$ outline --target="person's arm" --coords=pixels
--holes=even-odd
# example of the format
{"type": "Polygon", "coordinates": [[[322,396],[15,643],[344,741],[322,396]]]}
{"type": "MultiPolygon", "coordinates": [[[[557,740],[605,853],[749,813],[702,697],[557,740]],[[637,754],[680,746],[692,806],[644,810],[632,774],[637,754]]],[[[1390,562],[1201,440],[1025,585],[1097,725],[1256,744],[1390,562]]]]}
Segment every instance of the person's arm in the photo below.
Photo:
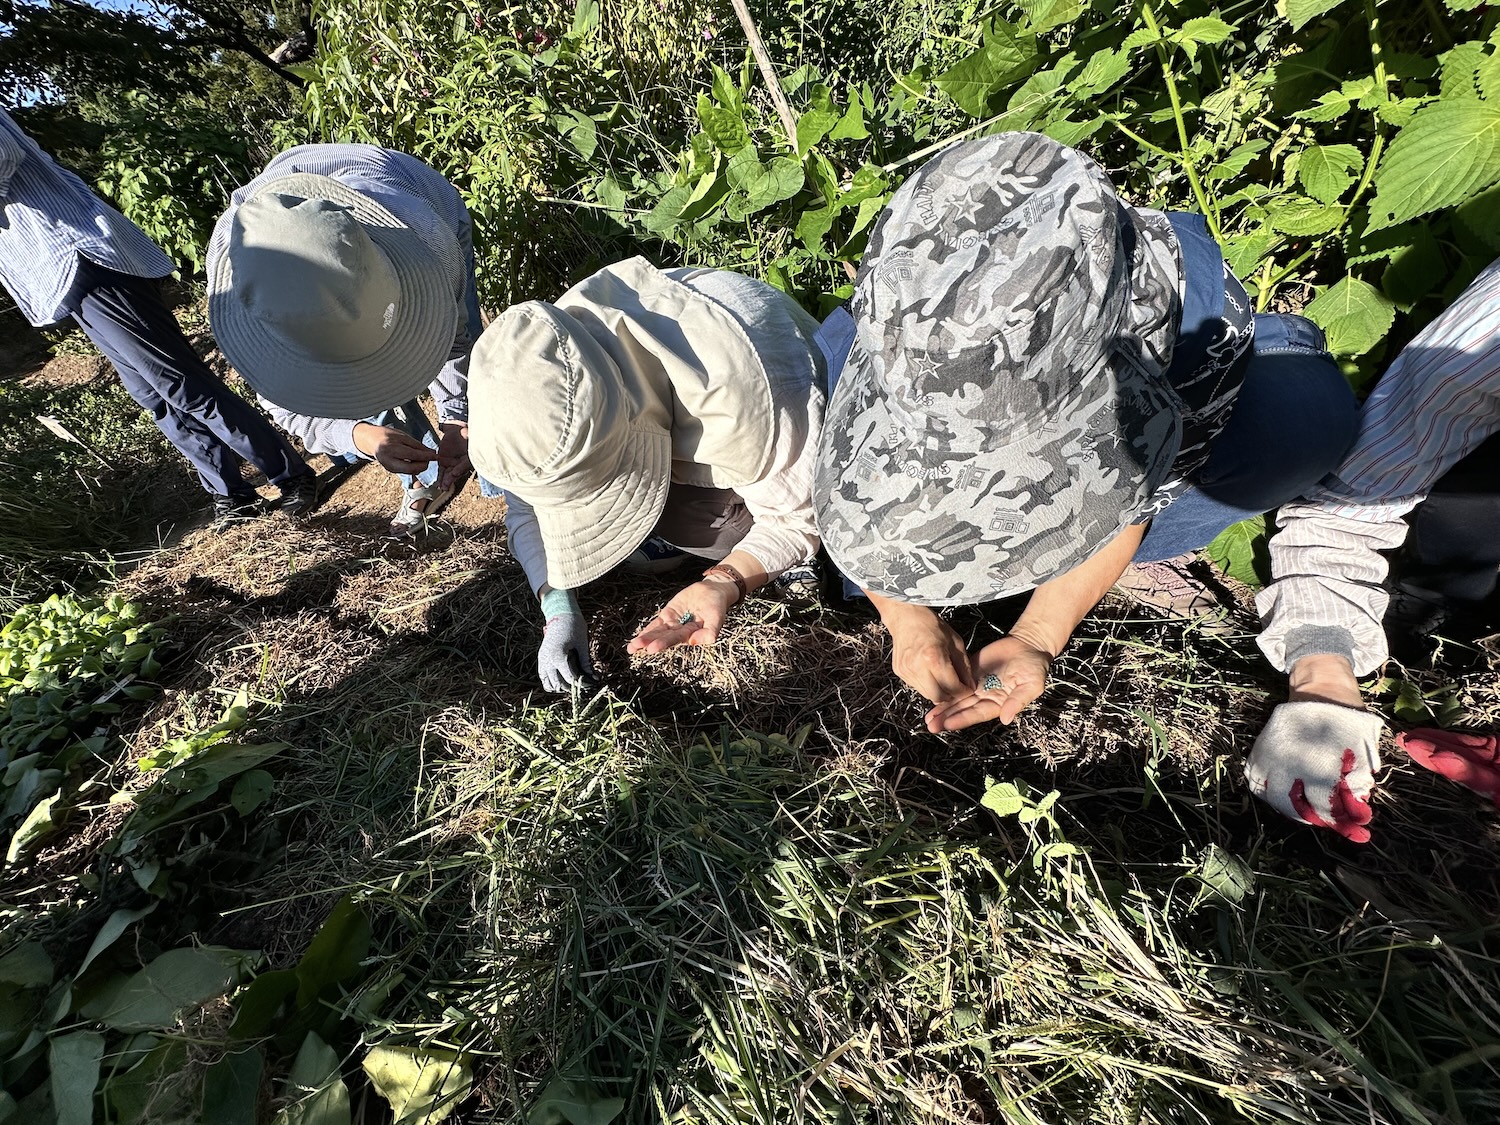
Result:
{"type": "Polygon", "coordinates": [[[682,590],[627,643],[627,653],[658,653],[680,644],[711,645],[715,642],[730,609],[740,600],[769,581],[770,576],[755,556],[737,548],[713,566],[723,567],[736,573],[741,581],[723,572],[705,573],[703,578],[682,590]]]}
{"type": "Polygon", "coordinates": [[[554,589],[547,581],[546,552],[534,510],[529,504],[510,493],[505,493],[506,511],[505,520],[510,552],[520,563],[539,602],[543,623],[543,632],[537,658],[538,679],[548,691],[567,693],[575,685],[587,687],[597,678],[590,654],[587,621],[573,591],[554,589]]]}
{"type": "Polygon", "coordinates": [[[1080,622],[1093,609],[1124,572],[1143,539],[1147,524],[1138,524],[1125,527],[1117,536],[1077,567],[1037,587],[1009,635],[989,644],[974,658],[972,679],[977,686],[971,695],[935,706],[925,717],[929,731],[957,730],[995,719],[1008,724],[1045,689],[1051,661],[1063,650],[1080,622]],[[994,687],[984,687],[994,677],[994,687]]]}
{"type": "Polygon", "coordinates": [[[892,638],[892,670],[901,680],[933,704],[940,704],[970,696],[975,688],[969,656],[962,638],[931,608],[895,600],[864,590],[865,594],[876,609],[892,638]]]}

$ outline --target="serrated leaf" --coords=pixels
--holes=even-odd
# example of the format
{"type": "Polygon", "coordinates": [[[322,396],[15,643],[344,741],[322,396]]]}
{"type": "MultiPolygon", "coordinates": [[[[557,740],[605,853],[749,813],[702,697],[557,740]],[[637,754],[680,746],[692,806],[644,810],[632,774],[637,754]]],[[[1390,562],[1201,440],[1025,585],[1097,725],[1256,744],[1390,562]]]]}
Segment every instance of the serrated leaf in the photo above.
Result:
{"type": "Polygon", "coordinates": [[[1030,32],[1042,34],[1075,21],[1081,16],[1085,6],[1082,0],[1020,0],[1020,6],[1026,13],[1030,32]]]}
{"type": "Polygon", "coordinates": [[[1120,49],[1126,52],[1157,43],[1162,41],[1162,35],[1147,28],[1141,28],[1130,33],[1122,43],[1120,49]]]}
{"type": "Polygon", "coordinates": [[[1237,176],[1263,151],[1269,146],[1267,141],[1257,139],[1242,143],[1228,153],[1206,173],[1206,178],[1212,180],[1229,179],[1237,176]]]}
{"type": "Polygon", "coordinates": [[[1026,800],[1014,783],[1008,782],[997,782],[990,778],[987,782],[985,791],[981,799],[981,805],[1002,817],[1018,815],[1027,804],[1026,800]]]}
{"type": "Polygon", "coordinates": [[[1102,50],[1092,54],[1070,84],[1070,88],[1077,94],[1102,94],[1113,88],[1129,74],[1132,64],[1127,50],[1102,50]]]}
{"type": "Polygon", "coordinates": [[[1264,516],[1257,516],[1232,525],[1219,534],[1204,550],[1210,560],[1229,576],[1253,588],[1263,587],[1270,578],[1270,564],[1264,516]]]}
{"type": "Polygon", "coordinates": [[[1441,55],[1440,88],[1443,97],[1449,99],[1465,98],[1478,99],[1481,95],[1477,77],[1478,68],[1486,56],[1485,46],[1482,42],[1472,41],[1459,44],[1441,55]]]}
{"type": "Polygon", "coordinates": [[[1266,226],[1249,233],[1226,237],[1223,246],[1224,259],[1236,277],[1250,277],[1255,274],[1260,263],[1280,241],[1276,233],[1266,226]]]}
{"type": "Polygon", "coordinates": [[[1354,183],[1363,167],[1364,157],[1355,146],[1344,144],[1329,145],[1310,145],[1299,154],[1297,177],[1310,195],[1325,204],[1332,204],[1354,183]]]}
{"type": "Polygon", "coordinates": [[[1326,233],[1337,226],[1345,210],[1337,205],[1332,206],[1302,197],[1292,197],[1278,202],[1270,211],[1269,222],[1275,230],[1293,237],[1310,237],[1326,233]]]}
{"type": "Polygon", "coordinates": [[[467,1094],[472,1082],[471,1068],[466,1058],[452,1051],[420,1049],[396,1046],[377,1046],[370,1049],[362,1063],[363,1070],[377,1091],[390,1105],[394,1118],[394,1125],[437,1125],[448,1117],[467,1094]]]}
{"type": "Polygon", "coordinates": [[[1375,176],[1376,196],[1371,205],[1370,229],[1375,230],[1461,203],[1500,181],[1500,106],[1477,101],[1460,100],[1438,103],[1420,109],[1396,137],[1383,158],[1375,176]]]}
{"type": "Polygon", "coordinates": [[[1022,34],[1012,25],[1002,19],[993,19],[987,27],[983,46],[933,80],[933,85],[948,94],[961,109],[972,117],[979,118],[985,116],[990,99],[1001,90],[1029,74],[1040,61],[1035,34],[1022,34]]]}
{"type": "Polygon", "coordinates": [[[1294,31],[1299,30],[1308,23],[1337,7],[1341,0],[1285,0],[1285,14],[1294,31]]]}
{"type": "Polygon", "coordinates": [[[1444,0],[1447,7],[1454,12],[1465,12],[1474,10],[1482,6],[1487,0],[1444,0]]]}
{"type": "Polygon", "coordinates": [[[1321,294],[1304,309],[1304,315],[1324,329],[1329,349],[1334,355],[1351,357],[1361,355],[1373,348],[1388,332],[1394,320],[1395,311],[1389,299],[1367,282],[1347,276],[1321,294]]]}
{"type": "Polygon", "coordinates": [[[1169,34],[1175,42],[1211,45],[1225,41],[1234,31],[1233,26],[1220,18],[1212,16],[1192,18],[1184,22],[1181,28],[1169,34]]]}
{"type": "Polygon", "coordinates": [[[92,1125],[94,1118],[94,1092],[98,1082],[105,1041],[104,1036],[96,1032],[80,1031],[50,1039],[48,1046],[48,1061],[55,1125],[92,1125]]]}

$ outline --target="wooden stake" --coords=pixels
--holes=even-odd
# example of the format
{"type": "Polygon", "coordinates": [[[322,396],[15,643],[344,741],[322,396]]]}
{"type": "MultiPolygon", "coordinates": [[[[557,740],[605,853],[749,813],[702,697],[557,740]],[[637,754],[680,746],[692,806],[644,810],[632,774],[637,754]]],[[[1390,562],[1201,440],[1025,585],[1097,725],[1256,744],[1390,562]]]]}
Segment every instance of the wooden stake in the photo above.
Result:
{"type": "Polygon", "coordinates": [[[730,0],[745,33],[763,79],[767,85],[774,105],[784,127],[789,142],[796,150],[796,119],[781,87],[768,53],[751,16],[745,0],[730,0]]]}

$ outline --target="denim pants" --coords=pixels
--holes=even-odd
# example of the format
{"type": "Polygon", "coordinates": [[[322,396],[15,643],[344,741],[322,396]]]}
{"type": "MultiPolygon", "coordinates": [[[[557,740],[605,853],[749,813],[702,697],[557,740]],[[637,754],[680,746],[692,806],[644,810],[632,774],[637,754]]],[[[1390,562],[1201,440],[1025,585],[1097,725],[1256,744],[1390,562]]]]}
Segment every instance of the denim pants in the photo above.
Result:
{"type": "Polygon", "coordinates": [[[1324,350],[1321,332],[1305,318],[1283,314],[1256,315],[1254,345],[1228,423],[1214,440],[1212,452],[1192,487],[1156,517],[1133,559],[1137,562],[1167,559],[1204,547],[1231,524],[1271,511],[1307,492],[1340,464],[1357,434],[1358,408],[1354,395],[1332,357],[1324,350]]]}
{"type": "Polygon", "coordinates": [[[78,326],[114,366],[127,393],[148,412],[165,436],[190,462],[206,491],[215,496],[252,497],[255,491],[241,476],[242,461],[249,461],[278,486],[312,471],[266,417],[227,387],[198,357],[162,298],[159,281],[119,273],[80,257],[77,277],[67,303],[78,326]]]}
{"type": "Polygon", "coordinates": [[[1410,517],[1411,531],[1401,567],[1400,584],[1419,593],[1462,605],[1482,602],[1495,592],[1500,574],[1500,434],[1495,434],[1457,463],[1436,483],[1429,495],[1410,517]]]}

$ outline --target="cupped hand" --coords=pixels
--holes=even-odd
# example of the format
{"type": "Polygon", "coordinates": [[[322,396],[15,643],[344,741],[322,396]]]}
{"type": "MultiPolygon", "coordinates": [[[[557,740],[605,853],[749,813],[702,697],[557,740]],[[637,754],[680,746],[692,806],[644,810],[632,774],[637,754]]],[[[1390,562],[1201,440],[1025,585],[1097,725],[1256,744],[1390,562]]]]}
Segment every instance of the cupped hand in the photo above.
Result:
{"type": "Polygon", "coordinates": [[[964,729],[985,722],[997,720],[1004,724],[1012,723],[1022,709],[1038,698],[1046,687],[1052,656],[1049,652],[1015,635],[1008,635],[986,646],[973,661],[972,678],[976,686],[969,695],[934,706],[926,716],[927,728],[934,733],[964,729]]]}
{"type": "Polygon", "coordinates": [[[361,422],[354,426],[353,437],[357,450],[370,457],[391,473],[418,475],[438,456],[434,450],[400,429],[361,422]]]}
{"type": "Polygon", "coordinates": [[[454,488],[461,484],[471,469],[468,426],[466,422],[447,422],[442,425],[442,435],[437,452],[437,458],[440,468],[438,486],[443,489],[454,488]]]}
{"type": "Polygon", "coordinates": [[[648,623],[627,644],[627,653],[658,653],[680,644],[709,645],[715,642],[728,612],[738,598],[738,588],[731,582],[705,579],[683,589],[648,623]]]}
{"type": "Polygon", "coordinates": [[[941,703],[968,696],[974,689],[968,653],[960,636],[929,607],[888,602],[881,606],[882,618],[893,639],[892,669],[901,680],[931,702],[941,703]]]}

